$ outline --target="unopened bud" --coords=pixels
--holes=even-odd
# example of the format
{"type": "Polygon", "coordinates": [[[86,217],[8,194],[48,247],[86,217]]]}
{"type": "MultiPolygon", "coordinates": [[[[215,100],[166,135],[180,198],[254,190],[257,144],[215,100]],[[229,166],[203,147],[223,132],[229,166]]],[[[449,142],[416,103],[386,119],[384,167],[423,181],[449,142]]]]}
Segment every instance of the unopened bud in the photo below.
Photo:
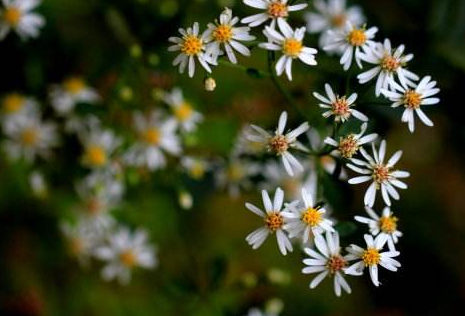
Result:
{"type": "Polygon", "coordinates": [[[187,210],[191,209],[193,205],[193,200],[192,196],[189,192],[185,191],[181,191],[178,197],[180,206],[184,209],[187,210]]]}
{"type": "Polygon", "coordinates": [[[209,77],[204,80],[205,91],[210,91],[210,92],[215,90],[216,86],[216,82],[214,78],[210,77],[209,77]]]}

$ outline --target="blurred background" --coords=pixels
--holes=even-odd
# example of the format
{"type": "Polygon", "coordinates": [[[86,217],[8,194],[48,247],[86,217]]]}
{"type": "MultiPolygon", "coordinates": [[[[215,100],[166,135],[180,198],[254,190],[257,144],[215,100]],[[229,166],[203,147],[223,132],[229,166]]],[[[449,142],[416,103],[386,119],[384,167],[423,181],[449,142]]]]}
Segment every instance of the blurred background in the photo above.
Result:
{"type": "MultiPolygon", "coordinates": [[[[368,277],[349,278],[354,293],[337,298],[328,279],[314,290],[307,288],[312,276],[300,274],[302,254],[297,251],[285,257],[279,254],[274,240],[269,240],[258,250],[252,250],[243,238],[260,224],[258,219],[244,208],[244,202],[262,203],[255,189],[232,200],[225,191],[215,190],[212,174],[200,182],[184,179],[182,188],[171,182],[168,173],[157,173],[128,186],[124,201],[114,213],[119,221],[146,228],[158,249],[159,265],[156,270],[137,270],[128,286],[100,280],[98,263],[83,267],[69,252],[59,229],[60,219],[66,218],[74,198],[72,183],[82,172],[79,166],[80,149],[77,140],[65,138],[52,161],[38,166],[47,175],[50,191],[46,198],[36,198],[28,186],[29,166],[0,157],[0,315],[245,315],[250,308],[283,303],[282,315],[445,315],[462,310],[465,296],[465,206],[463,194],[465,190],[465,130],[462,92],[465,86],[465,0],[359,0],[348,2],[362,7],[369,25],[379,26],[378,39],[389,37],[395,46],[402,43],[416,56],[409,67],[419,74],[433,76],[441,90],[441,103],[426,110],[435,123],[434,129],[418,123],[414,135],[400,121],[400,112],[381,106],[366,104],[362,110],[374,120],[376,132],[388,139],[388,153],[402,148],[405,154],[398,168],[410,171],[409,188],[392,208],[400,219],[399,228],[404,234],[399,245],[402,267],[398,273],[381,271],[382,286],[375,289],[368,277]],[[178,190],[186,188],[194,197],[194,206],[188,211],[178,205],[178,190]]],[[[40,100],[47,100],[47,87],[75,74],[83,76],[103,96],[103,106],[91,109],[110,126],[126,121],[131,110],[153,106],[155,91],[179,86],[205,117],[197,132],[186,140],[193,153],[208,157],[228,157],[241,126],[249,122],[273,128],[281,111],[288,110],[295,124],[303,120],[289,106],[268,80],[254,78],[237,69],[218,67],[213,73],[218,88],[212,94],[203,89],[203,75],[199,70],[193,79],[178,73],[171,63],[175,55],[167,52],[168,36],[177,36],[177,29],[198,21],[204,29],[228,5],[240,18],[256,12],[237,0],[45,0],[36,11],[44,15],[46,23],[38,39],[25,42],[11,35],[0,42],[0,95],[16,91],[29,94],[40,100]]],[[[301,110],[307,113],[310,125],[322,130],[326,124],[309,92],[321,89],[326,81],[342,85],[345,80],[336,59],[321,55],[320,68],[295,67],[295,79],[290,83],[283,80],[293,93],[301,110]]],[[[333,216],[344,222],[363,212],[364,186],[349,186],[328,177],[322,181],[327,200],[333,207],[333,216]]],[[[265,52],[255,49],[252,58],[240,58],[241,63],[262,69],[266,67],[265,52]]],[[[366,227],[358,225],[343,238],[343,244],[360,241],[366,227]]],[[[308,43],[316,46],[317,36],[308,36],[308,43]]],[[[298,13],[292,23],[303,23],[298,13]]],[[[51,110],[44,105],[46,117],[51,110]]]]}

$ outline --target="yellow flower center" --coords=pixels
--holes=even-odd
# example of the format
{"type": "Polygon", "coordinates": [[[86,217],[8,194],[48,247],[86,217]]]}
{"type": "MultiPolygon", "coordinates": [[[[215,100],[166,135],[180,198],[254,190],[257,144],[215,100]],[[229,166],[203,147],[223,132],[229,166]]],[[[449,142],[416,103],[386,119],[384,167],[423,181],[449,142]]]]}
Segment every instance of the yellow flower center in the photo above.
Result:
{"type": "Polygon", "coordinates": [[[244,176],[244,170],[241,165],[237,163],[233,163],[228,167],[227,174],[228,179],[233,182],[237,182],[241,180],[244,176]]]}
{"type": "Polygon", "coordinates": [[[96,145],[92,145],[87,148],[85,156],[87,161],[91,166],[98,167],[105,165],[107,161],[107,155],[104,149],[100,146],[96,145]]]}
{"type": "Polygon", "coordinates": [[[160,143],[161,139],[161,134],[159,130],[159,129],[152,127],[153,128],[149,128],[143,133],[143,137],[144,141],[152,145],[157,145],[160,143]]]}
{"type": "Polygon", "coordinates": [[[340,28],[344,26],[346,22],[346,16],[343,14],[340,14],[332,16],[331,20],[331,24],[337,28],[340,28]]]}
{"type": "Polygon", "coordinates": [[[22,13],[20,9],[15,7],[9,7],[5,9],[4,16],[4,20],[10,25],[14,27],[18,25],[21,19],[22,15],[22,13]]]}
{"type": "Polygon", "coordinates": [[[379,184],[389,179],[390,175],[390,168],[383,165],[376,165],[373,169],[373,174],[372,176],[374,180],[375,181],[379,184]]]}
{"type": "Polygon", "coordinates": [[[199,162],[195,162],[191,168],[189,169],[189,173],[191,177],[195,179],[199,179],[203,177],[205,173],[205,168],[203,163],[199,162]]]}
{"type": "Polygon", "coordinates": [[[289,144],[285,136],[283,135],[274,135],[269,141],[269,148],[277,154],[282,154],[288,150],[289,146],[289,144]]]}
{"type": "Polygon", "coordinates": [[[120,257],[121,263],[128,268],[130,268],[134,267],[137,263],[137,258],[133,251],[129,250],[128,250],[121,252],[120,257]]]}
{"type": "Polygon", "coordinates": [[[96,198],[90,198],[86,203],[85,208],[89,215],[98,215],[102,209],[103,206],[101,202],[96,198]]]}
{"type": "Polygon", "coordinates": [[[327,262],[326,267],[330,274],[334,274],[339,271],[346,267],[346,261],[339,255],[334,255],[330,257],[327,262]]]}
{"type": "Polygon", "coordinates": [[[343,138],[341,137],[339,142],[339,146],[338,148],[344,158],[352,158],[353,155],[358,151],[359,147],[356,135],[352,134],[349,135],[343,138]]]}
{"type": "Polygon", "coordinates": [[[69,240],[69,250],[72,255],[77,256],[81,254],[83,252],[84,248],[84,243],[81,238],[75,237],[69,240]]]}
{"type": "Polygon", "coordinates": [[[39,139],[37,130],[33,127],[31,127],[23,130],[21,134],[21,139],[22,143],[26,146],[32,146],[36,145],[39,139]]]}
{"type": "Polygon", "coordinates": [[[389,234],[390,234],[396,231],[397,230],[397,226],[398,218],[394,216],[384,216],[380,218],[379,222],[379,226],[382,232],[389,234]]]}
{"type": "Polygon", "coordinates": [[[267,11],[270,17],[271,16],[273,18],[280,18],[287,17],[288,15],[288,10],[287,5],[283,3],[279,0],[278,0],[271,3],[270,4],[267,11]]]}
{"type": "Polygon", "coordinates": [[[381,257],[379,252],[377,249],[373,248],[367,248],[363,253],[362,255],[362,259],[365,265],[365,266],[369,266],[378,265],[380,262],[381,257]]]}
{"type": "Polygon", "coordinates": [[[284,224],[284,220],[282,216],[279,212],[274,212],[272,213],[267,215],[266,220],[265,218],[265,223],[269,230],[270,230],[273,232],[274,232],[281,228],[284,224]]]}
{"type": "Polygon", "coordinates": [[[404,99],[404,104],[406,108],[414,109],[418,109],[421,105],[422,98],[421,94],[420,94],[413,90],[407,90],[409,91],[405,92],[404,99]]]}
{"type": "Polygon", "coordinates": [[[68,78],[63,84],[64,87],[67,92],[74,95],[79,93],[85,88],[85,84],[83,80],[79,78],[68,78]]]}
{"type": "Polygon", "coordinates": [[[332,104],[333,113],[338,116],[346,116],[350,115],[350,107],[347,101],[345,96],[342,97],[337,97],[336,100],[332,104]]]}
{"type": "Polygon", "coordinates": [[[301,52],[303,47],[302,42],[292,38],[289,38],[284,41],[282,48],[284,54],[293,58],[297,58],[301,52]]]}
{"type": "Polygon", "coordinates": [[[218,25],[216,29],[213,31],[212,36],[215,41],[223,43],[228,42],[232,37],[232,28],[230,25],[222,24],[220,25],[218,25]]]}
{"type": "Polygon", "coordinates": [[[24,103],[24,97],[18,94],[10,94],[4,98],[3,107],[5,111],[6,112],[11,114],[12,113],[18,112],[23,107],[24,103]]]}
{"type": "Polygon", "coordinates": [[[367,39],[367,37],[365,33],[365,30],[361,29],[354,29],[348,34],[347,39],[350,44],[350,45],[358,47],[364,45],[367,39]]]}
{"type": "Polygon", "coordinates": [[[314,227],[318,225],[322,220],[322,215],[318,210],[311,207],[309,207],[302,215],[302,221],[309,225],[309,226],[314,227]]]}
{"type": "Polygon", "coordinates": [[[383,69],[390,72],[395,72],[399,68],[401,64],[397,59],[392,56],[387,55],[382,59],[381,64],[382,69],[383,69]]]}
{"type": "Polygon", "coordinates": [[[176,117],[179,121],[185,121],[189,119],[192,115],[193,113],[193,109],[191,105],[189,103],[185,102],[178,106],[179,107],[174,108],[174,113],[176,117]]]}
{"type": "Polygon", "coordinates": [[[185,36],[181,45],[181,52],[189,56],[193,56],[198,54],[202,51],[203,45],[203,44],[202,40],[198,37],[194,35],[188,35],[186,36],[185,36]]]}

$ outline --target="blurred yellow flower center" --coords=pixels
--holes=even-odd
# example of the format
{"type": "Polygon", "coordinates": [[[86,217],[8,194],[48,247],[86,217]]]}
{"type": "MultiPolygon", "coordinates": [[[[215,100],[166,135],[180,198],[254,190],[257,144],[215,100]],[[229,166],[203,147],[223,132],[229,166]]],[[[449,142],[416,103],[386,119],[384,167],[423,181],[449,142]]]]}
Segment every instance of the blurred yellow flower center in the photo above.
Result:
{"type": "Polygon", "coordinates": [[[72,255],[76,256],[82,253],[84,249],[84,243],[81,238],[75,237],[69,241],[69,251],[70,251],[72,255]]]}
{"type": "Polygon", "coordinates": [[[382,69],[383,69],[390,72],[395,72],[399,68],[401,64],[400,63],[397,59],[392,56],[387,55],[382,59],[381,64],[382,69]]]}
{"type": "Polygon", "coordinates": [[[376,165],[373,169],[373,174],[372,176],[374,180],[375,181],[379,184],[389,179],[390,175],[390,168],[383,165],[376,165]]]}
{"type": "Polygon", "coordinates": [[[311,207],[309,207],[302,215],[302,221],[312,227],[317,226],[322,220],[322,216],[320,212],[318,210],[311,207]]]}
{"type": "Polygon", "coordinates": [[[90,216],[91,215],[95,215],[99,214],[102,209],[102,203],[96,198],[92,198],[88,200],[86,204],[86,209],[90,216]]]}
{"type": "Polygon", "coordinates": [[[181,103],[178,107],[174,108],[174,113],[176,117],[179,121],[185,121],[189,119],[192,115],[193,114],[193,110],[192,106],[188,103],[186,102],[181,103]]]}
{"type": "Polygon", "coordinates": [[[339,28],[343,27],[345,25],[346,21],[346,16],[343,14],[338,14],[333,16],[332,16],[331,20],[331,24],[336,27],[339,28]]]}
{"type": "Polygon", "coordinates": [[[366,267],[367,266],[378,265],[380,262],[381,257],[379,252],[377,249],[373,248],[367,248],[363,253],[362,255],[362,259],[366,267]]]}
{"type": "Polygon", "coordinates": [[[159,130],[159,129],[152,127],[154,128],[149,128],[144,132],[143,137],[146,142],[152,145],[157,145],[160,143],[161,139],[161,134],[159,130]]]}
{"type": "Polygon", "coordinates": [[[274,135],[269,141],[269,148],[273,151],[278,154],[282,154],[288,150],[289,146],[289,144],[285,136],[283,135],[274,135]]]}
{"type": "Polygon", "coordinates": [[[96,145],[92,145],[87,148],[85,156],[89,164],[96,167],[103,166],[107,161],[107,156],[105,150],[100,146],[96,145]]]}
{"type": "Polygon", "coordinates": [[[267,215],[265,222],[267,226],[269,229],[270,230],[274,232],[281,228],[283,226],[284,222],[284,220],[282,216],[279,212],[274,212],[272,213],[267,215]]]}
{"type": "Polygon", "coordinates": [[[365,30],[361,29],[355,29],[349,33],[347,37],[348,42],[353,46],[359,47],[360,46],[364,45],[367,39],[367,37],[365,33],[365,30]]]}
{"type": "Polygon", "coordinates": [[[379,223],[380,228],[382,232],[389,234],[390,234],[396,231],[397,227],[398,218],[394,216],[384,216],[380,218],[379,223]]]}
{"type": "Polygon", "coordinates": [[[3,107],[5,111],[6,112],[11,114],[12,113],[18,112],[23,107],[24,103],[24,97],[18,94],[12,94],[7,96],[6,96],[3,103],[3,107]]]}
{"type": "Polygon", "coordinates": [[[5,9],[4,14],[4,19],[9,25],[13,26],[13,27],[18,25],[21,19],[22,15],[22,14],[21,10],[15,7],[9,7],[5,9]]]}
{"type": "Polygon", "coordinates": [[[301,52],[303,47],[302,42],[298,40],[291,38],[284,40],[283,47],[283,53],[288,56],[290,56],[294,58],[297,58],[301,52]]]}
{"type": "Polygon", "coordinates": [[[185,54],[189,56],[193,56],[199,54],[203,48],[203,44],[202,40],[198,37],[194,35],[188,35],[186,36],[185,36],[181,45],[181,51],[185,54]]]}
{"type": "Polygon", "coordinates": [[[337,97],[336,99],[332,104],[333,113],[338,116],[346,116],[350,114],[349,110],[350,108],[345,96],[341,97],[337,97]]]}
{"type": "Polygon", "coordinates": [[[270,16],[274,18],[285,17],[289,16],[288,15],[288,10],[287,5],[281,2],[281,0],[278,0],[271,3],[270,4],[267,11],[270,16]]]}
{"type": "Polygon", "coordinates": [[[215,41],[224,43],[229,41],[232,37],[232,28],[230,25],[222,24],[220,25],[218,25],[216,29],[213,31],[212,36],[213,37],[215,41]]]}
{"type": "Polygon", "coordinates": [[[21,139],[22,143],[26,146],[35,146],[38,141],[38,133],[36,128],[32,127],[31,127],[23,130],[21,134],[21,139]]]}
{"type": "Polygon", "coordinates": [[[230,165],[227,171],[227,176],[230,181],[235,182],[239,181],[240,180],[244,177],[244,170],[241,165],[237,163],[234,163],[230,165]]]}
{"type": "Polygon", "coordinates": [[[339,146],[338,148],[344,158],[352,158],[353,155],[357,152],[359,147],[358,145],[358,141],[356,135],[352,134],[349,135],[343,138],[341,137],[339,142],[339,146]]]}
{"type": "Polygon", "coordinates": [[[189,170],[189,172],[192,178],[197,179],[199,179],[203,177],[205,173],[205,167],[203,163],[199,162],[195,162],[189,170]]]}
{"type": "Polygon", "coordinates": [[[330,257],[327,262],[326,267],[330,274],[334,274],[337,272],[342,270],[346,265],[346,261],[339,255],[334,255],[330,257]]]}
{"type": "Polygon", "coordinates": [[[126,250],[120,254],[120,259],[122,264],[128,268],[130,268],[134,267],[137,263],[137,258],[133,251],[129,250],[126,250]]]}
{"type": "Polygon", "coordinates": [[[63,85],[64,85],[65,90],[69,93],[74,95],[79,93],[85,88],[85,84],[83,80],[79,78],[70,78],[65,81],[63,85]]]}
{"type": "Polygon", "coordinates": [[[405,92],[404,99],[404,104],[406,108],[414,109],[418,109],[420,107],[422,99],[420,94],[413,90],[407,90],[409,91],[405,92]]]}

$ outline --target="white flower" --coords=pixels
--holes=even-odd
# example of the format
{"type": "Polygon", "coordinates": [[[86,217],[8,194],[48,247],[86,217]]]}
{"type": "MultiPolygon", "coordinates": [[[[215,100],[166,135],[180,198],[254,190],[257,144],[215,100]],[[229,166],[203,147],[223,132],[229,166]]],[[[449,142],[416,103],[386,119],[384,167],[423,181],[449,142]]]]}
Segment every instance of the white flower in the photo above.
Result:
{"type": "Polygon", "coordinates": [[[247,27],[235,27],[239,20],[239,18],[232,16],[232,11],[228,8],[226,8],[221,14],[219,20],[214,23],[209,23],[208,26],[206,41],[209,42],[206,47],[206,54],[211,56],[212,60],[216,61],[219,55],[223,54],[221,48],[223,46],[229,59],[232,63],[237,63],[237,60],[233,50],[235,50],[241,54],[246,56],[250,56],[250,51],[247,47],[240,43],[240,41],[250,41],[255,39],[255,37],[249,34],[251,28],[247,27]]]}
{"type": "Polygon", "coordinates": [[[134,126],[139,138],[129,149],[125,156],[125,161],[129,164],[135,166],[142,166],[146,167],[150,170],[154,170],[162,168],[166,165],[166,160],[164,152],[177,156],[181,153],[181,147],[179,137],[175,134],[177,125],[176,120],[172,118],[162,119],[160,112],[153,110],[146,118],[142,113],[138,112],[134,114],[134,126]]]}
{"type": "Polygon", "coordinates": [[[82,78],[76,77],[70,77],[64,81],[59,85],[52,86],[50,90],[50,97],[52,106],[58,115],[63,116],[67,116],[72,115],[76,105],[80,103],[92,103],[97,102],[100,98],[96,90],[86,84],[82,78]]]}
{"type": "Polygon", "coordinates": [[[249,309],[246,316],[277,316],[277,314],[272,313],[268,313],[264,312],[257,308],[252,308],[250,309],[249,309]]]}
{"type": "Polygon", "coordinates": [[[372,40],[378,29],[375,26],[367,30],[364,28],[357,28],[353,23],[347,22],[343,30],[328,30],[329,37],[328,44],[323,49],[327,51],[342,51],[340,62],[343,66],[343,69],[347,71],[350,67],[354,58],[358,66],[362,68],[361,60],[362,54],[362,50],[367,51],[374,43],[372,40]]]}
{"type": "Polygon", "coordinates": [[[357,94],[355,93],[351,94],[348,98],[344,95],[344,96],[335,95],[332,88],[329,84],[325,84],[326,97],[316,92],[313,92],[313,96],[323,103],[319,104],[320,108],[329,109],[321,115],[326,118],[333,116],[336,122],[344,122],[352,116],[362,121],[368,121],[368,117],[359,111],[352,108],[357,98],[357,94]]]}
{"type": "Polygon", "coordinates": [[[389,250],[395,251],[395,245],[398,241],[398,238],[402,236],[401,232],[397,230],[397,226],[398,218],[394,216],[389,207],[384,207],[381,217],[376,214],[373,209],[365,206],[366,213],[371,217],[355,216],[355,220],[359,222],[367,224],[369,228],[370,233],[374,236],[382,235],[386,238],[388,245],[389,250]]]}
{"type": "Polygon", "coordinates": [[[84,131],[79,135],[83,150],[82,163],[89,168],[98,168],[107,167],[111,160],[113,154],[117,148],[121,144],[121,140],[110,130],[101,128],[100,123],[95,120],[95,125],[91,124],[92,126],[84,131]]]}
{"type": "Polygon", "coordinates": [[[29,178],[29,182],[32,192],[35,196],[39,198],[43,198],[47,196],[48,192],[48,187],[44,177],[42,173],[38,171],[34,171],[30,174],[29,178]]]}
{"type": "Polygon", "coordinates": [[[346,7],[346,0],[329,0],[325,1],[321,0],[314,0],[314,6],[317,12],[306,13],[304,17],[307,22],[307,31],[310,33],[321,33],[319,43],[320,47],[324,47],[330,39],[330,36],[327,31],[333,29],[343,29],[348,21],[356,25],[361,25],[365,20],[360,7],[356,6],[346,7]]]}
{"type": "Polygon", "coordinates": [[[417,85],[414,85],[412,89],[405,85],[402,86],[396,83],[391,86],[395,89],[391,91],[383,89],[382,92],[389,100],[393,102],[392,107],[397,107],[402,105],[405,109],[401,118],[402,122],[407,122],[410,132],[414,133],[414,114],[415,112],[423,123],[428,126],[434,126],[433,122],[428,118],[421,108],[422,105],[431,105],[439,103],[440,99],[433,96],[439,93],[440,89],[436,87],[436,81],[431,81],[431,76],[425,76],[417,85]]]}
{"type": "Polygon", "coordinates": [[[385,164],[384,162],[386,151],[386,141],[383,139],[378,152],[372,143],[373,158],[362,148],[359,149],[366,161],[353,158],[351,160],[352,163],[348,163],[347,166],[354,171],[363,175],[348,180],[349,184],[357,184],[365,182],[372,181],[372,183],[367,190],[365,194],[364,201],[365,205],[372,207],[375,201],[377,191],[381,190],[382,196],[386,205],[391,206],[390,196],[397,201],[400,197],[395,187],[402,189],[406,189],[407,185],[398,179],[409,177],[409,173],[405,171],[393,170],[394,165],[398,162],[402,155],[402,150],[397,151],[385,164]]]}
{"type": "Polygon", "coordinates": [[[250,203],[246,203],[245,205],[247,209],[259,216],[264,220],[265,225],[249,234],[246,238],[246,240],[253,249],[259,248],[270,234],[276,233],[277,242],[280,250],[283,255],[286,255],[289,250],[290,253],[293,249],[288,237],[283,229],[285,224],[285,218],[282,213],[282,209],[284,196],[284,192],[278,187],[275,192],[273,203],[265,190],[262,191],[262,196],[265,212],[250,203]]]}
{"type": "Polygon", "coordinates": [[[86,266],[89,262],[90,257],[91,257],[96,246],[99,244],[100,240],[94,234],[90,233],[85,223],[79,221],[73,225],[67,222],[60,223],[60,229],[65,237],[67,243],[67,247],[70,254],[78,259],[79,263],[86,266]]]}
{"type": "Polygon", "coordinates": [[[310,284],[310,288],[313,289],[328,275],[334,278],[334,291],[337,296],[341,296],[341,288],[350,294],[351,293],[351,289],[344,277],[345,269],[348,263],[347,257],[341,255],[339,236],[337,232],[330,233],[328,230],[324,238],[321,234],[315,236],[315,245],[319,252],[319,253],[310,248],[304,248],[304,251],[311,257],[303,260],[303,263],[308,266],[302,269],[302,273],[307,274],[318,273],[318,275],[314,278],[310,284]]]}
{"type": "Polygon", "coordinates": [[[37,155],[43,158],[47,158],[50,156],[52,148],[57,146],[59,142],[59,138],[57,132],[56,125],[52,123],[42,121],[38,114],[33,115],[24,115],[14,120],[14,124],[8,127],[5,133],[8,139],[4,141],[3,146],[7,156],[14,160],[23,158],[26,162],[33,163],[37,155]]]}
{"type": "Polygon", "coordinates": [[[360,134],[350,134],[343,137],[340,137],[338,141],[330,137],[327,137],[324,142],[329,145],[336,147],[335,154],[347,159],[352,158],[359,150],[362,145],[373,142],[377,137],[378,135],[374,133],[370,134],[364,136],[367,129],[368,123],[362,123],[360,134]]]}
{"type": "Polygon", "coordinates": [[[147,234],[144,230],[138,229],[132,234],[127,228],[121,228],[108,238],[108,245],[102,246],[96,249],[94,253],[95,257],[99,259],[108,262],[101,272],[103,280],[111,280],[117,278],[121,284],[127,284],[131,278],[131,272],[133,268],[140,267],[148,269],[154,268],[157,264],[157,260],[154,247],[148,244],[148,238],[147,234]]]}
{"type": "Polygon", "coordinates": [[[237,157],[243,155],[258,155],[266,151],[261,142],[248,140],[248,135],[253,133],[253,128],[249,125],[244,125],[240,130],[237,137],[234,143],[234,147],[232,151],[232,155],[237,157]]]}
{"type": "Polygon", "coordinates": [[[286,21],[283,21],[278,24],[280,32],[269,26],[266,26],[263,32],[268,39],[268,43],[262,43],[258,46],[262,48],[273,51],[281,51],[282,55],[276,63],[275,68],[278,76],[282,75],[286,70],[286,74],[289,80],[292,80],[292,61],[295,59],[299,59],[306,64],[311,65],[316,65],[317,63],[314,56],[317,52],[317,49],[303,46],[303,40],[305,33],[305,27],[299,28],[293,30],[286,21]]]}
{"type": "Polygon", "coordinates": [[[40,14],[30,12],[40,4],[41,0],[2,0],[4,8],[0,10],[0,40],[6,37],[10,30],[13,30],[24,40],[28,38],[36,38],[39,34],[39,29],[45,25],[45,20],[40,14]]]}
{"type": "Polygon", "coordinates": [[[236,157],[232,157],[226,165],[219,168],[219,170],[214,174],[217,186],[222,189],[227,189],[229,196],[234,198],[238,197],[242,189],[248,190],[252,188],[253,184],[250,178],[256,175],[260,172],[260,165],[257,164],[245,159],[240,159],[236,157]]]}
{"type": "Polygon", "coordinates": [[[199,25],[196,21],[192,27],[185,29],[180,28],[179,31],[183,38],[177,37],[170,37],[169,41],[175,44],[168,48],[169,51],[180,51],[179,55],[173,60],[173,66],[179,65],[179,70],[181,74],[184,73],[185,68],[188,67],[188,71],[189,77],[193,77],[195,72],[195,57],[205,70],[210,73],[212,68],[207,64],[215,64],[207,54],[205,54],[207,33],[207,30],[199,37],[199,25]]]}
{"type": "Polygon", "coordinates": [[[38,105],[37,101],[32,98],[16,93],[12,93],[3,97],[2,103],[1,116],[1,122],[3,130],[5,131],[15,124],[15,120],[23,116],[33,116],[38,114],[38,105]]]}
{"type": "Polygon", "coordinates": [[[395,80],[395,75],[404,86],[413,85],[412,79],[415,81],[420,79],[417,75],[406,69],[407,63],[413,59],[413,54],[404,55],[405,46],[401,45],[395,49],[392,48],[391,43],[389,39],[385,39],[384,43],[376,43],[372,48],[361,54],[362,61],[377,65],[373,68],[356,76],[361,84],[365,84],[378,76],[375,90],[376,96],[381,96],[381,89],[389,89],[395,80]]]}
{"type": "Polygon", "coordinates": [[[259,9],[263,11],[262,13],[255,14],[242,19],[241,22],[247,24],[251,27],[259,26],[260,25],[268,20],[272,20],[270,26],[274,28],[277,20],[278,23],[285,21],[287,18],[290,12],[298,11],[303,9],[307,7],[307,3],[303,3],[292,5],[287,5],[288,0],[243,0],[244,4],[245,4],[251,7],[259,9]]]}
{"type": "Polygon", "coordinates": [[[299,161],[289,152],[289,149],[297,149],[305,151],[305,147],[297,141],[297,137],[308,130],[309,128],[308,122],[305,122],[295,129],[285,134],[284,135],[287,119],[287,112],[283,111],[279,119],[278,127],[274,133],[274,135],[255,125],[251,125],[253,132],[247,135],[248,139],[254,142],[259,142],[269,150],[278,156],[282,156],[282,161],[285,168],[289,175],[293,176],[294,174],[293,168],[297,169],[299,172],[303,172],[303,168],[299,161]]]}
{"type": "Polygon", "coordinates": [[[203,120],[203,116],[199,112],[195,111],[193,107],[183,96],[181,89],[176,87],[169,93],[165,93],[163,100],[170,106],[174,116],[179,124],[182,130],[186,132],[191,132],[195,130],[197,126],[197,124],[203,120]]]}
{"type": "Polygon", "coordinates": [[[211,168],[210,163],[206,160],[201,158],[187,156],[183,157],[182,157],[180,162],[181,166],[185,169],[188,175],[192,178],[196,180],[198,180],[202,179],[205,175],[211,168]]]}
{"type": "Polygon", "coordinates": [[[350,254],[345,257],[349,260],[360,260],[353,264],[346,269],[344,273],[351,275],[359,275],[363,272],[364,268],[368,268],[372,282],[375,286],[379,286],[381,284],[378,280],[378,267],[379,265],[391,271],[396,271],[401,265],[398,261],[392,258],[401,254],[397,251],[393,251],[381,252],[386,240],[385,236],[380,235],[374,239],[370,234],[365,234],[364,237],[367,247],[365,249],[353,244],[346,248],[346,250],[350,254]]]}
{"type": "Polygon", "coordinates": [[[289,237],[292,238],[299,236],[303,239],[303,243],[307,243],[310,235],[316,236],[326,231],[335,231],[332,227],[333,224],[331,220],[325,218],[325,209],[316,205],[311,193],[310,195],[304,187],[301,192],[302,196],[303,206],[299,205],[300,201],[294,201],[286,205],[286,209],[282,215],[287,219],[286,224],[282,227],[289,232],[289,237]]]}

